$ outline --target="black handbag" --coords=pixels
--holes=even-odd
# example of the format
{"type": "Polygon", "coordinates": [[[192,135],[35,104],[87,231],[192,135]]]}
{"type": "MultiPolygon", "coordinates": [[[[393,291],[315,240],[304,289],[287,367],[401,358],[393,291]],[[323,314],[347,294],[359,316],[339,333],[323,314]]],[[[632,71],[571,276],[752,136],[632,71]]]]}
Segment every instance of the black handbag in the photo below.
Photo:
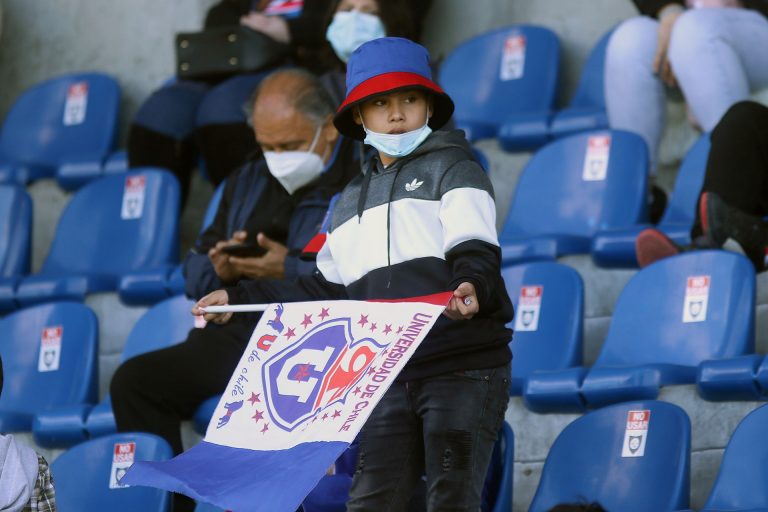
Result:
{"type": "Polygon", "coordinates": [[[188,33],[180,33],[176,35],[176,55],[177,59],[176,74],[180,79],[197,80],[220,80],[236,74],[257,71],[277,65],[287,58],[290,52],[290,46],[277,42],[261,33],[240,25],[209,28],[200,32],[188,33]]]}

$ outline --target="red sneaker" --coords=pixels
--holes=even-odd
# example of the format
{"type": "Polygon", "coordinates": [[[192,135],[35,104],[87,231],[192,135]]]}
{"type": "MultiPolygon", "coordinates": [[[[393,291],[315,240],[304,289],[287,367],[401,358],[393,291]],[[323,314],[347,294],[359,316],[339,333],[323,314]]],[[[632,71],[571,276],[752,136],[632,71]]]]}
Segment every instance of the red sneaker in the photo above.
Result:
{"type": "Polygon", "coordinates": [[[636,258],[640,267],[643,268],[661,259],[681,253],[685,249],[673,241],[662,232],[654,228],[650,228],[642,231],[638,236],[635,242],[636,258]]]}

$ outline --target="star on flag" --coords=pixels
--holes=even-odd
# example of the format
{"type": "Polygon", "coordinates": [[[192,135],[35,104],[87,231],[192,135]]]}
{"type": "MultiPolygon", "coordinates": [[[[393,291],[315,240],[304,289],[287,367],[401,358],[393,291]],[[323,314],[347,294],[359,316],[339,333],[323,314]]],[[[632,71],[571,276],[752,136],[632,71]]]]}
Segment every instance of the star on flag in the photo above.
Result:
{"type": "Polygon", "coordinates": [[[366,315],[362,315],[361,314],[360,319],[357,323],[362,326],[364,326],[367,322],[368,324],[368,316],[366,315]]]}
{"type": "Polygon", "coordinates": [[[302,325],[306,328],[313,323],[311,317],[313,315],[309,315],[305,314],[304,316],[304,320],[301,322],[301,326],[302,325]]]}
{"type": "Polygon", "coordinates": [[[285,336],[288,340],[289,339],[296,336],[295,332],[295,328],[288,328],[286,333],[285,336]]]}
{"type": "Polygon", "coordinates": [[[257,410],[255,414],[252,416],[252,420],[253,418],[257,424],[258,422],[258,421],[263,419],[264,413],[260,411],[257,410]]]}
{"type": "Polygon", "coordinates": [[[329,308],[321,308],[321,313],[318,315],[321,320],[323,320],[327,317],[330,316],[329,312],[329,308]]]}
{"type": "Polygon", "coordinates": [[[254,405],[257,403],[261,402],[260,398],[260,394],[257,394],[252,392],[251,395],[251,397],[247,400],[252,404],[250,405],[254,405]]]}

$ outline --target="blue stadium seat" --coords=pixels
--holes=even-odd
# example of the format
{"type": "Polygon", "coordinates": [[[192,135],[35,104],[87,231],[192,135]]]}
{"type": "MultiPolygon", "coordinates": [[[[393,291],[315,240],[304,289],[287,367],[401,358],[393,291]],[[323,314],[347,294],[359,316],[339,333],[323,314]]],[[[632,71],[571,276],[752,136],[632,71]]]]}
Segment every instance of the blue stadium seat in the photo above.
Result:
{"type": "Polygon", "coordinates": [[[550,30],[542,27],[523,25],[515,25],[485,33],[463,42],[448,55],[440,66],[439,83],[452,98],[456,106],[454,117],[457,127],[463,129],[470,141],[498,137],[503,148],[509,151],[533,149],[546,142],[548,135],[548,127],[556,97],[560,56],[559,38],[550,30]]]}
{"type": "Polygon", "coordinates": [[[600,38],[590,53],[583,67],[580,80],[575,93],[569,105],[555,114],[550,125],[549,131],[552,138],[558,138],[580,132],[592,130],[605,129],[609,127],[605,104],[604,91],[604,63],[607,44],[613,31],[613,29],[600,38]]]}
{"type": "Polygon", "coordinates": [[[0,182],[14,182],[25,183],[39,178],[57,177],[61,186],[71,190],[102,174],[103,165],[114,146],[117,132],[120,101],[120,88],[112,77],[99,73],[79,73],[57,77],[39,84],[27,90],[15,101],[4,122],[0,134],[0,182]]]}
{"type": "MultiPolygon", "coordinates": [[[[195,325],[194,317],[189,313],[194,303],[183,296],[177,296],[166,300],[149,309],[135,324],[125,343],[122,356],[123,361],[140,354],[173,345],[186,339],[188,333],[195,325]]],[[[79,419],[73,407],[62,407],[36,416],[33,426],[34,437],[43,445],[61,447],[83,439],[77,437],[79,432],[84,431],[92,438],[115,433],[116,429],[110,397],[106,396],[103,400],[91,409],[84,420],[79,419]]]]}
{"type": "Polygon", "coordinates": [[[545,512],[557,504],[583,501],[598,501],[606,510],[626,512],[668,512],[689,508],[691,422],[684,411],[676,405],[655,401],[618,404],[595,411],[576,419],[563,430],[552,445],[544,465],[540,482],[530,507],[529,512],[545,512]],[[643,431],[643,421],[629,421],[630,412],[644,413],[643,417],[648,419],[643,431]]]}
{"type": "Polygon", "coordinates": [[[717,477],[707,500],[700,512],[714,512],[727,510],[732,512],[763,511],[768,510],[768,487],[766,483],[768,476],[768,446],[765,442],[765,435],[768,430],[768,404],[751,411],[739,424],[733,434],[725,450],[717,477]]]}
{"type": "MultiPolygon", "coordinates": [[[[682,245],[690,243],[690,231],[694,221],[697,202],[704,178],[710,145],[709,134],[704,134],[688,151],[680,167],[673,190],[663,216],[656,227],[676,242],[682,245]]],[[[592,254],[594,262],[600,267],[638,268],[635,252],[635,240],[641,231],[652,226],[648,223],[629,228],[605,230],[595,234],[592,245],[592,254]]]]}
{"type": "Polygon", "coordinates": [[[156,435],[141,433],[125,433],[83,442],[60,455],[51,465],[51,471],[56,487],[56,497],[58,509],[63,512],[107,510],[111,512],[171,512],[171,493],[154,488],[141,486],[117,487],[115,483],[117,477],[122,475],[131,458],[135,461],[157,461],[168,460],[173,456],[171,447],[166,441],[156,435]]]}
{"type": "Polygon", "coordinates": [[[514,436],[511,426],[505,421],[502,425],[492,456],[491,462],[485,483],[482,508],[483,512],[508,512],[512,510],[513,496],[514,450],[514,436]]]}
{"type": "Polygon", "coordinates": [[[98,324],[96,316],[89,308],[82,304],[61,302],[37,306],[11,313],[0,321],[0,348],[4,369],[4,384],[0,402],[0,432],[31,431],[36,415],[61,408],[69,408],[74,416],[73,421],[81,427],[74,435],[75,439],[84,439],[83,425],[86,414],[98,399],[97,384],[97,364],[98,324]]]}
{"type": "Polygon", "coordinates": [[[210,398],[201,404],[195,412],[193,419],[193,424],[195,431],[204,436],[211,418],[215,411],[217,405],[220,400],[221,396],[219,395],[210,398]]]}
{"type": "Polygon", "coordinates": [[[646,220],[648,152],[644,141],[636,134],[620,131],[604,131],[572,135],[553,142],[536,152],[522,171],[500,237],[503,262],[507,264],[532,260],[553,259],[565,255],[589,252],[593,235],[602,230],[636,225],[646,220]]]}
{"type": "Polygon", "coordinates": [[[83,300],[86,294],[116,290],[120,277],[129,271],[178,262],[179,186],[174,176],[164,171],[153,169],[136,169],[129,173],[106,176],[80,189],[69,202],[60,218],[51,248],[39,273],[23,278],[15,291],[15,298],[20,306],[55,300],[83,300]]]}
{"type": "Polygon", "coordinates": [[[30,196],[23,187],[11,184],[0,185],[0,312],[12,310],[16,308],[13,292],[21,276],[30,273],[30,263],[32,228],[32,202],[30,196]]]}
{"type": "MultiPolygon", "coordinates": [[[[118,288],[118,293],[122,302],[129,305],[150,305],[171,296],[185,293],[185,283],[181,265],[166,264],[160,267],[137,270],[124,275],[121,279],[118,288]]],[[[205,230],[214,220],[226,181],[221,183],[215,191],[207,207],[204,217],[201,232],[205,230]]]]}
{"type": "Polygon", "coordinates": [[[573,268],[554,262],[533,262],[501,269],[502,275],[515,309],[515,318],[508,326],[514,330],[514,338],[510,344],[513,354],[511,395],[521,395],[526,378],[534,371],[557,370],[582,365],[582,343],[584,296],[584,286],[580,275],[573,268]]]}
{"type": "Polygon", "coordinates": [[[225,510],[210,504],[202,503],[200,503],[196,505],[195,512],[225,512],[225,510]]]}
{"type": "Polygon", "coordinates": [[[748,354],[731,358],[710,360],[703,361],[699,366],[696,377],[697,389],[701,397],[710,401],[763,400],[768,399],[768,358],[762,354],[748,354]]]}
{"type": "Polygon", "coordinates": [[[616,304],[608,333],[598,357],[591,369],[579,368],[556,372],[534,372],[525,384],[524,397],[527,407],[538,412],[574,410],[579,411],[628,400],[657,398],[660,386],[695,382],[697,367],[703,360],[727,358],[754,352],[755,283],[754,268],[744,256],[732,252],[711,250],[690,252],[656,262],[637,273],[626,285],[616,304]]]}

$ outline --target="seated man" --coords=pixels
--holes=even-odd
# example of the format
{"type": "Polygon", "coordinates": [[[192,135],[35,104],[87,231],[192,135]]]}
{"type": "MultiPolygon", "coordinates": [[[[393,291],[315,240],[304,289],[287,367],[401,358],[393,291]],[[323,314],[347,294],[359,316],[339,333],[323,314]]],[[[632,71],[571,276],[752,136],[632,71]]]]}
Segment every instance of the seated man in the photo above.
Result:
{"type": "Polygon", "coordinates": [[[694,224],[691,230],[691,245],[683,247],[676,244],[659,230],[647,229],[640,233],[636,241],[636,256],[641,267],[685,250],[715,248],[720,248],[730,239],[738,243],[758,273],[767,269],[766,260],[768,248],[768,223],[764,219],[768,214],[768,108],[757,103],[747,101],[736,104],[728,110],[711,134],[711,148],[694,224]]]}
{"type": "MultiPolygon", "coordinates": [[[[195,248],[184,262],[187,293],[195,299],[224,285],[235,285],[239,280],[270,277],[292,279],[313,269],[315,265],[297,261],[301,250],[320,227],[331,198],[360,170],[355,141],[340,136],[333,125],[334,103],[317,80],[307,72],[293,69],[275,72],[264,80],[254,94],[252,117],[255,136],[264,153],[264,158],[245,166],[229,178],[214,222],[201,236],[195,248]],[[260,257],[234,256],[227,253],[227,248],[236,244],[262,248],[266,252],[260,257]]],[[[111,381],[111,398],[118,430],[150,432],[167,439],[176,454],[183,452],[179,422],[191,417],[201,403],[223,391],[248,342],[255,323],[254,315],[240,315],[237,320],[224,327],[212,324],[191,331],[186,341],[178,345],[132,358],[119,367],[111,381]]],[[[191,500],[178,496],[175,510],[191,510],[191,500]]]]}

